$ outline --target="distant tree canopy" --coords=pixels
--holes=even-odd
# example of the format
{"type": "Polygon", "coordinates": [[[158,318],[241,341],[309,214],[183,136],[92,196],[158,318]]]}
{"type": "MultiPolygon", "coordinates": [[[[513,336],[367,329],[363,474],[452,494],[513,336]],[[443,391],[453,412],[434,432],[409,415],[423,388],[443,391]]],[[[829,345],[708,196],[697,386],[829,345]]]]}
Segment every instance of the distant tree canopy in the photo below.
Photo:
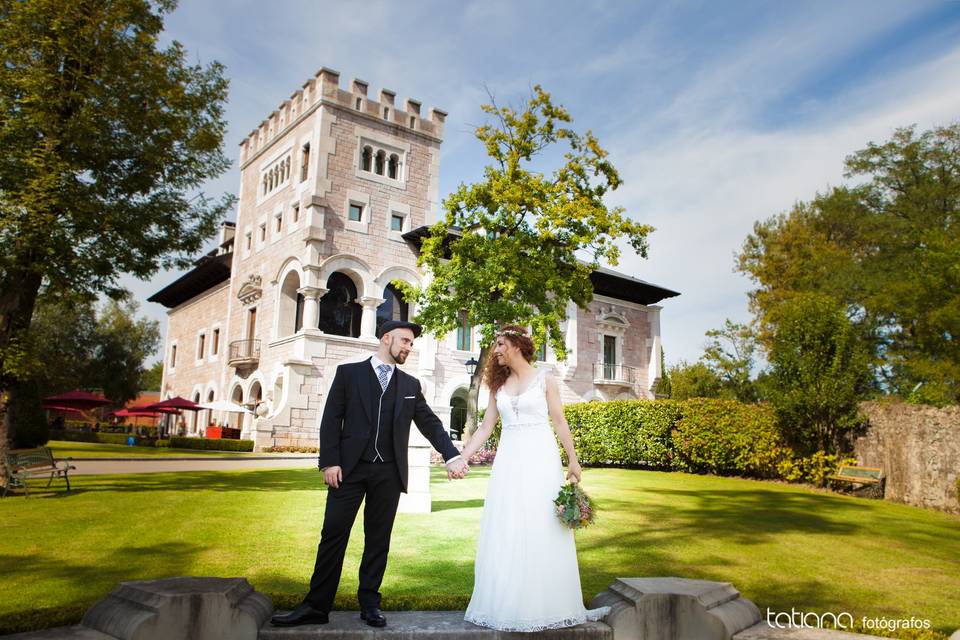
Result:
{"type": "Polygon", "coordinates": [[[890,140],[882,144],[871,144],[846,159],[847,177],[855,179],[852,185],[834,188],[808,202],[800,202],[789,212],[755,224],[737,259],[737,267],[758,285],[749,294],[758,334],[768,352],[776,342],[780,306],[801,294],[818,294],[835,299],[851,323],[857,340],[866,345],[869,365],[882,387],[893,394],[935,404],[960,403],[960,214],[960,123],[919,133],[912,127],[897,130],[890,140]]]}
{"type": "Polygon", "coordinates": [[[45,367],[29,334],[38,296],[95,298],[101,292],[117,298],[122,292],[117,282],[124,273],[146,278],[165,266],[186,266],[233,204],[229,194],[214,202],[198,191],[204,182],[223,173],[230,164],[221,150],[226,125],[222,115],[228,87],[220,64],[190,65],[184,47],[176,42],[165,48],[158,47],[165,16],[177,6],[173,0],[0,0],[0,311],[0,450],[12,439],[17,424],[5,418],[5,406],[22,382],[33,382],[45,367]]]}

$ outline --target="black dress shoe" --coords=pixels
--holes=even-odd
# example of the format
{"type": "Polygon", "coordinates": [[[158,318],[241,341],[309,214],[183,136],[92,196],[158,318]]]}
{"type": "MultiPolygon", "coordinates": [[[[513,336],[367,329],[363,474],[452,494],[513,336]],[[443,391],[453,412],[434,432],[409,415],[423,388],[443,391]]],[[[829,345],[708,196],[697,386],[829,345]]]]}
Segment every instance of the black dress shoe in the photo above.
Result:
{"type": "Polygon", "coordinates": [[[374,608],[361,609],[360,618],[370,626],[375,627],[384,627],[387,623],[386,619],[381,612],[379,608],[373,607],[374,608]]]}
{"type": "Polygon", "coordinates": [[[309,624],[327,624],[329,621],[328,613],[314,608],[307,603],[302,603],[289,613],[273,615],[271,619],[271,624],[275,626],[295,626],[309,624]]]}

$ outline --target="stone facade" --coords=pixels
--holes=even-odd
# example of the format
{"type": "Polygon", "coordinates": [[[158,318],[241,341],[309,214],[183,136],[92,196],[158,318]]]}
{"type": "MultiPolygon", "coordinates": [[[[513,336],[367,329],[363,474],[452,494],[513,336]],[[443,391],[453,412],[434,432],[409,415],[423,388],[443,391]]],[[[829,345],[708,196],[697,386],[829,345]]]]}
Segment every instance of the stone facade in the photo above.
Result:
{"type": "MultiPolygon", "coordinates": [[[[255,439],[258,447],[278,445],[316,446],[324,396],[338,364],[367,357],[376,350],[377,313],[398,313],[387,287],[395,279],[420,284],[425,276],[417,267],[417,247],[408,234],[435,222],[439,209],[439,167],[445,112],[432,108],[424,118],[419,101],[408,99],[400,110],[394,93],[383,88],[375,101],[368,96],[368,83],[353,79],[349,90],[340,89],[338,72],[323,68],[256,128],[240,145],[241,180],[236,224],[224,228],[218,255],[229,253],[229,278],[206,289],[202,277],[189,274],[152,298],[171,306],[165,349],[164,397],[176,395],[205,401],[226,400],[249,406],[261,405],[260,416],[218,413],[188,417],[187,433],[199,433],[211,418],[243,428],[243,437],[255,439]],[[347,291],[353,304],[331,308],[331,297],[347,291]],[[329,322],[347,323],[349,330],[331,331],[329,322]],[[199,335],[203,334],[205,356],[198,358],[199,335]],[[217,330],[218,352],[211,353],[211,338],[217,330]],[[357,315],[347,320],[337,314],[351,310],[357,315]]],[[[564,328],[571,356],[562,365],[548,349],[545,363],[556,370],[565,402],[595,399],[652,397],[651,388],[660,374],[659,306],[615,294],[597,295],[587,310],[570,307],[564,328]]],[[[476,335],[420,338],[404,369],[421,379],[426,399],[450,428],[452,398],[462,398],[469,383],[464,361],[479,355],[476,335]]],[[[631,287],[648,287],[669,296],[676,293],[614,273],[631,287]]],[[[417,310],[410,303],[406,316],[414,318],[417,310]]]]}

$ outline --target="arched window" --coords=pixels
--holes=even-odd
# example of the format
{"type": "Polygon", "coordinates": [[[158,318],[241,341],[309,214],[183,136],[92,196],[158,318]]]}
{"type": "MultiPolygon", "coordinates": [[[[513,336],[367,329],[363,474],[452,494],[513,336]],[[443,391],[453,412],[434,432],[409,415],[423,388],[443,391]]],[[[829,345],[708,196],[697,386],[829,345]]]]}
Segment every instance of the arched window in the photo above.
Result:
{"type": "Polygon", "coordinates": [[[290,174],[291,165],[291,161],[290,157],[287,157],[284,163],[285,170],[284,173],[284,182],[289,178],[290,174]]]}
{"type": "Polygon", "coordinates": [[[399,160],[398,156],[395,154],[391,154],[388,165],[388,176],[392,179],[397,179],[398,176],[399,160]]]}
{"type": "Polygon", "coordinates": [[[299,274],[295,271],[290,271],[284,278],[280,291],[279,316],[277,331],[278,337],[283,337],[299,331],[302,325],[303,303],[303,296],[298,291],[300,284],[299,274]]]}
{"type": "Polygon", "coordinates": [[[375,159],[375,170],[374,172],[378,175],[384,175],[384,168],[386,157],[386,153],[382,150],[377,152],[375,159]]]}
{"type": "Polygon", "coordinates": [[[383,292],[384,302],[377,307],[376,323],[377,329],[385,322],[391,320],[400,320],[407,321],[409,312],[409,304],[404,300],[401,292],[392,283],[387,285],[383,292]]]}
{"type": "Polygon", "coordinates": [[[263,181],[263,194],[265,195],[268,191],[268,176],[264,174],[263,181]]]}
{"type": "Polygon", "coordinates": [[[351,279],[343,273],[335,272],[329,278],[326,285],[328,291],[321,299],[319,303],[319,317],[318,328],[325,333],[344,336],[359,337],[360,333],[361,305],[355,302],[357,295],[357,288],[351,279]]]}
{"type": "MultiPolygon", "coordinates": [[[[204,420],[202,424],[206,426],[213,422],[213,410],[207,409],[204,413],[204,420]]],[[[215,394],[214,390],[210,390],[207,395],[206,402],[211,404],[215,399],[215,394]]]]}
{"type": "Polygon", "coordinates": [[[370,146],[365,146],[362,151],[361,158],[361,169],[365,171],[371,171],[372,155],[372,150],[370,146]]]}
{"type": "MultiPolygon", "coordinates": [[[[199,411],[193,411],[191,419],[192,424],[191,428],[191,432],[197,433],[200,427],[200,418],[199,411]]],[[[192,399],[194,403],[201,403],[201,395],[199,392],[195,392],[192,399]]]]}
{"type": "MultiPolygon", "coordinates": [[[[243,413],[230,412],[226,414],[225,422],[227,426],[234,428],[242,428],[243,413]]],[[[231,397],[231,402],[238,405],[243,405],[243,394],[242,389],[239,385],[234,388],[231,397]]]]}

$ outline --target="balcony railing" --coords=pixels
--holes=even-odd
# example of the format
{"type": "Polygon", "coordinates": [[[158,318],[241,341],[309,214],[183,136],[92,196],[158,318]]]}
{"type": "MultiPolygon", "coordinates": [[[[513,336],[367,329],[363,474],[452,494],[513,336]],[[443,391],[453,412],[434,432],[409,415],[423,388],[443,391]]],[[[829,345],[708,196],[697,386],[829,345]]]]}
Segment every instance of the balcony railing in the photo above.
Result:
{"type": "Polygon", "coordinates": [[[260,340],[251,339],[249,340],[240,340],[231,342],[229,346],[228,359],[228,365],[236,367],[253,365],[259,363],[260,351],[260,340]]]}
{"type": "Polygon", "coordinates": [[[628,386],[635,384],[637,377],[637,368],[620,364],[594,363],[594,384],[601,384],[623,385],[628,386]]]}

